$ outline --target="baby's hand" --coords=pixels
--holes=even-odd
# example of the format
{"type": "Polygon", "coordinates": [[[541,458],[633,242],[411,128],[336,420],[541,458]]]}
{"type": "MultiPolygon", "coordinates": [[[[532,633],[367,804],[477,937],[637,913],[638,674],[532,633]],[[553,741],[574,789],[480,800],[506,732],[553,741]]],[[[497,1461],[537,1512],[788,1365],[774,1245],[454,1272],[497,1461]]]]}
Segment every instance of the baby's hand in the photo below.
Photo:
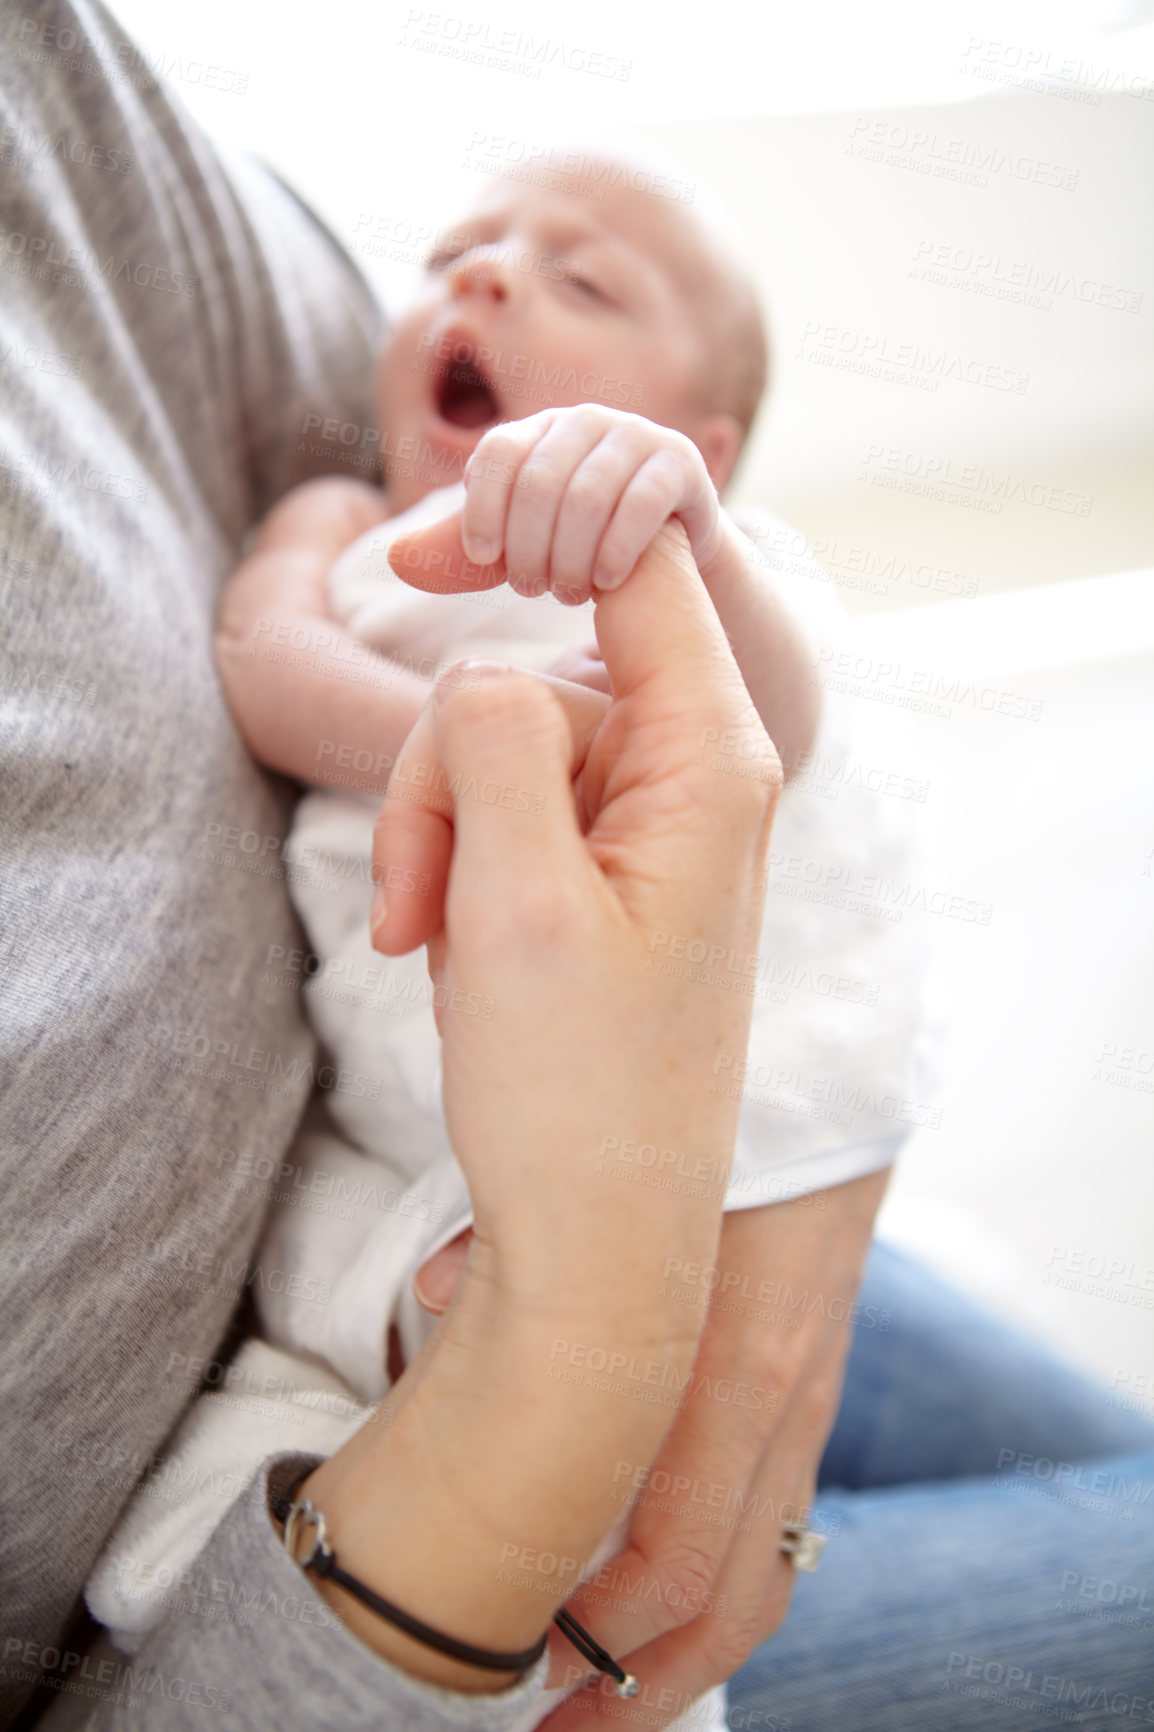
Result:
{"type": "Polygon", "coordinates": [[[544,410],[527,418],[498,425],[481,438],[465,469],[466,500],[460,534],[466,556],[480,566],[495,565],[503,556],[509,585],[520,594],[532,597],[549,589],[566,605],[580,605],[596,591],[619,587],[670,515],[683,522],[699,570],[714,558],[721,541],[718,498],[701,454],[685,435],[636,415],[593,404],[544,410]]]}

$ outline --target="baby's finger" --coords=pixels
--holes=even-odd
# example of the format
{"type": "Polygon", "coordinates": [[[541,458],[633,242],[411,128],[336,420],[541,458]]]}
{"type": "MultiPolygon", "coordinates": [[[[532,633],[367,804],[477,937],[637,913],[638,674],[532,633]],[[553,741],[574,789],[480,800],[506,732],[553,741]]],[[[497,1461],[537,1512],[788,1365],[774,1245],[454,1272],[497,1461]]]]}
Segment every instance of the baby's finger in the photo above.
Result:
{"type": "MultiPolygon", "coordinates": [[[[554,530],[550,560],[549,582],[554,595],[570,605],[579,605],[593,594],[593,573],[598,546],[635,473],[644,465],[648,447],[639,435],[640,430],[628,424],[615,426],[590,451],[575,470],[561,501],[554,530]]],[[[664,518],[654,521],[651,540],[664,518]]],[[[638,544],[637,557],[641,552],[648,541],[638,544]]]]}
{"type": "Polygon", "coordinates": [[[523,461],[516,486],[512,489],[505,529],[504,556],[509,584],[522,595],[537,595],[549,586],[552,543],[562,500],[576,472],[606,435],[605,412],[591,405],[577,407],[550,427],[523,461]]]}
{"type": "Polygon", "coordinates": [[[519,420],[502,423],[485,434],[471,455],[465,468],[466,499],[461,535],[466,556],[478,565],[494,565],[504,550],[506,520],[511,497],[523,462],[552,424],[557,411],[546,410],[519,420]]]}
{"type": "Polygon", "coordinates": [[[677,507],[684,489],[684,472],[680,457],[671,449],[661,449],[650,456],[636,472],[622,494],[597,551],[593,585],[599,590],[613,590],[629,576],[645,548],[677,507]]]}

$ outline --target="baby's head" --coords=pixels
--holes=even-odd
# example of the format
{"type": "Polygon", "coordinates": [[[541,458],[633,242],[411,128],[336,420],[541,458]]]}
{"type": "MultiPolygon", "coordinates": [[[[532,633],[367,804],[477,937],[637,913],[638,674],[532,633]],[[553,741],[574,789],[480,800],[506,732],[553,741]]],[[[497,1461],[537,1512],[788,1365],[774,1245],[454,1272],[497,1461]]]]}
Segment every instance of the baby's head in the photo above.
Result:
{"type": "Polygon", "coordinates": [[[385,437],[385,481],[396,511],[405,509],[436,487],[460,481],[467,456],[490,426],[550,408],[592,401],[637,413],[683,432],[696,443],[719,490],[729,479],[761,397],[766,377],[766,342],[756,294],[711,224],[694,209],[657,191],[651,169],[573,150],[545,188],[499,179],[454,230],[446,231],[416,302],[391,331],[378,368],[378,405],[385,437]]]}

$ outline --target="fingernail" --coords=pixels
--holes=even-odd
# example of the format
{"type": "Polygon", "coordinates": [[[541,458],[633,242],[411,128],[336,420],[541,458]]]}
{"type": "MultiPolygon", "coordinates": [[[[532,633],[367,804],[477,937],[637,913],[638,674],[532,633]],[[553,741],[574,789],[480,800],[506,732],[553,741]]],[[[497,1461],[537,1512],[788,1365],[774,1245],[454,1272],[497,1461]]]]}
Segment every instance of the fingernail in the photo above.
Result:
{"type": "Polygon", "coordinates": [[[593,583],[595,588],[604,591],[616,590],[623,580],[623,574],[615,574],[602,568],[596,568],[593,575],[593,583]]]}
{"type": "Polygon", "coordinates": [[[497,550],[496,544],[485,538],[478,538],[470,537],[466,545],[465,551],[471,562],[480,566],[490,565],[496,562],[497,550]]]}
{"type": "Polygon", "coordinates": [[[370,930],[372,942],[375,946],[379,931],[387,919],[387,896],[383,886],[379,885],[374,890],[370,913],[370,930]]]}

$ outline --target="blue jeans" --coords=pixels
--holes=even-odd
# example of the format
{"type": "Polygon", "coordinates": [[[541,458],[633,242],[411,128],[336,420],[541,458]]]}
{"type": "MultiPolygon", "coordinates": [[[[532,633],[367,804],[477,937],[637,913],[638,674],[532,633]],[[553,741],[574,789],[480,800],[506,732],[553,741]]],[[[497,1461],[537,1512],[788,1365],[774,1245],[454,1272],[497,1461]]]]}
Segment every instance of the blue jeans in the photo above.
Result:
{"type": "Polygon", "coordinates": [[[1094,1732],[1154,1725],[1154,1422],[1066,1366],[899,1253],[879,1243],[871,1252],[839,1416],[821,1465],[814,1525],[830,1534],[819,1574],[799,1576],[790,1617],[729,1684],[729,1725],[756,1732],[1008,1732],[1071,1723],[1094,1732]]]}

